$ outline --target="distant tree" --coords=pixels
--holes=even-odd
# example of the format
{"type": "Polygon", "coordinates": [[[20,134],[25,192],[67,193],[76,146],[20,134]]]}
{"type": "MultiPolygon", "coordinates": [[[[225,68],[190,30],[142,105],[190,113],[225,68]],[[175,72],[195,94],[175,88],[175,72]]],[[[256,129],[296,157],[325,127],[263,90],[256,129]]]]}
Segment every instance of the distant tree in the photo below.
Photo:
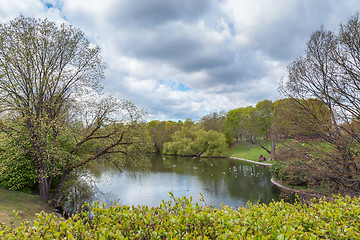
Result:
{"type": "Polygon", "coordinates": [[[271,101],[265,100],[258,103],[257,107],[250,106],[236,109],[229,111],[226,117],[225,124],[225,130],[228,136],[234,136],[236,140],[245,140],[255,145],[258,145],[270,154],[270,159],[273,159],[274,155],[277,138],[273,137],[271,138],[272,142],[272,148],[268,149],[260,140],[263,138],[267,138],[267,135],[276,136],[274,131],[277,130],[273,126],[273,110],[271,101]]]}
{"type": "Polygon", "coordinates": [[[153,143],[155,152],[160,153],[162,152],[163,147],[164,143],[171,141],[173,134],[181,129],[182,124],[170,121],[163,121],[153,120],[155,121],[150,121],[147,125],[148,132],[153,143]]]}
{"type": "Polygon", "coordinates": [[[218,132],[222,132],[224,127],[223,127],[226,116],[227,115],[223,112],[217,113],[218,112],[213,112],[202,117],[200,121],[201,124],[206,131],[213,130],[218,132]]]}
{"type": "Polygon", "coordinates": [[[274,104],[269,100],[264,100],[259,102],[258,102],[255,107],[256,115],[256,124],[258,125],[258,129],[259,135],[265,137],[267,140],[270,136],[273,119],[274,104]]]}
{"type": "Polygon", "coordinates": [[[225,134],[227,137],[227,141],[229,144],[232,143],[233,139],[236,141],[242,140],[243,136],[242,117],[242,113],[243,115],[244,108],[239,108],[231,110],[227,113],[224,125],[225,131],[224,129],[225,134]]]}
{"type": "Polygon", "coordinates": [[[283,137],[290,138],[299,138],[304,137],[308,139],[315,139],[328,132],[331,119],[329,110],[326,105],[317,99],[296,100],[291,98],[287,98],[285,99],[280,99],[274,102],[275,116],[276,125],[277,125],[277,133],[283,137]],[[319,121],[314,120],[318,119],[319,121]]]}
{"type": "Polygon", "coordinates": [[[116,158],[111,158],[112,154],[126,154],[130,151],[135,152],[136,145],[141,143],[145,132],[139,124],[144,112],[128,101],[121,101],[111,97],[101,95],[99,80],[104,77],[104,64],[100,55],[100,49],[89,42],[81,31],[69,25],[64,24],[59,27],[53,22],[31,18],[19,17],[0,26],[0,130],[21,147],[25,153],[30,155],[36,170],[38,184],[41,198],[54,204],[59,202],[64,184],[74,170],[79,168],[90,162],[100,158],[110,160],[116,164],[116,158]],[[24,144],[22,140],[22,133],[27,136],[30,144],[24,144]]]}
{"type": "Polygon", "coordinates": [[[176,132],[173,136],[172,141],[164,143],[163,153],[168,154],[184,156],[194,156],[211,157],[215,157],[226,156],[227,152],[227,146],[225,137],[223,133],[219,133],[213,130],[205,131],[207,130],[202,129],[200,125],[189,125],[189,127],[184,126],[181,130],[176,132]]]}

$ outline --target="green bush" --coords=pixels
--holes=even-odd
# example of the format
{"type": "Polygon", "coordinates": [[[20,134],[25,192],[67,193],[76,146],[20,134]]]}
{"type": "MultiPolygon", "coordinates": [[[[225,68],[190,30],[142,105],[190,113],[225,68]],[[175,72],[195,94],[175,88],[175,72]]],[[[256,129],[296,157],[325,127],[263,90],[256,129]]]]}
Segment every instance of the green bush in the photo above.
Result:
{"type": "MultiPolygon", "coordinates": [[[[11,190],[30,192],[32,188],[36,186],[37,181],[37,177],[35,167],[31,158],[29,154],[25,153],[18,145],[15,141],[12,141],[4,136],[5,135],[0,135],[0,185],[11,190]]],[[[27,139],[22,142],[24,144],[28,144],[27,139]]]]}
{"type": "Polygon", "coordinates": [[[196,126],[192,126],[189,128],[183,128],[181,131],[175,132],[171,142],[166,142],[163,147],[163,153],[168,154],[186,156],[218,157],[225,156],[227,155],[227,145],[225,137],[223,133],[219,133],[213,130],[207,131],[196,126]]]}
{"type": "Polygon", "coordinates": [[[23,156],[18,156],[14,158],[0,159],[0,185],[10,190],[13,190],[27,192],[29,193],[36,185],[37,181],[37,177],[33,163],[31,158],[27,155],[21,155],[23,156]]]}
{"type": "Polygon", "coordinates": [[[307,203],[296,202],[292,204],[281,201],[268,204],[249,204],[249,208],[241,207],[236,210],[225,206],[220,209],[215,209],[192,202],[190,198],[176,198],[172,197],[171,201],[161,203],[159,207],[135,206],[116,206],[107,207],[96,204],[92,207],[92,215],[90,219],[89,214],[77,215],[67,220],[58,219],[54,214],[39,214],[32,223],[23,221],[19,227],[10,227],[0,226],[0,239],[143,239],[360,239],[360,198],[336,197],[334,201],[318,200],[307,203]]]}
{"type": "Polygon", "coordinates": [[[290,177],[286,174],[285,175],[284,169],[286,169],[287,165],[285,162],[279,161],[275,161],[275,163],[273,163],[270,169],[271,169],[271,173],[272,173],[274,178],[278,180],[285,181],[290,177]]]}

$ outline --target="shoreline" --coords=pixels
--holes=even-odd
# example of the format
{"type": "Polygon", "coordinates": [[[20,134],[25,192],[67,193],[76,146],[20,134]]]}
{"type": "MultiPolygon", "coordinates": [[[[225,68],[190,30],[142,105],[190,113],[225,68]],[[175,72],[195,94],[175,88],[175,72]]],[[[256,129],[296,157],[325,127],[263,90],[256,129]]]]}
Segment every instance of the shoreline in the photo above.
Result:
{"type": "Polygon", "coordinates": [[[239,160],[248,162],[253,163],[260,165],[268,166],[272,166],[272,164],[270,163],[262,162],[258,162],[251,160],[241,158],[235,157],[230,157],[228,158],[239,160]]]}
{"type": "MultiPolygon", "coordinates": [[[[315,193],[308,192],[304,190],[300,190],[292,188],[285,186],[278,182],[272,177],[271,178],[271,183],[280,188],[281,189],[295,193],[312,197],[319,198],[324,198],[328,199],[333,200],[334,198],[319,194],[315,193]]],[[[272,166],[272,164],[270,163],[262,162],[258,162],[251,160],[235,157],[230,157],[228,158],[239,160],[257,164],[260,165],[268,166],[272,166]]]]}

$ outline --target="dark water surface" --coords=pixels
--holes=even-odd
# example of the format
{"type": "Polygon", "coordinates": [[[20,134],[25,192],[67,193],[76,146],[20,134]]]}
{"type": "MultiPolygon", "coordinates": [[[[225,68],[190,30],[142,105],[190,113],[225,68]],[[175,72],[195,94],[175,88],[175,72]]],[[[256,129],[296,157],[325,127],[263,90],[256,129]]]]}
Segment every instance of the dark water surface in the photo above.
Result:
{"type": "Polygon", "coordinates": [[[153,155],[151,158],[151,166],[149,170],[134,170],[126,169],[121,173],[116,169],[105,167],[101,169],[101,173],[95,178],[96,186],[103,194],[95,194],[95,200],[102,201],[109,205],[113,205],[114,200],[121,205],[138,205],[159,206],[162,200],[166,201],[170,199],[170,191],[177,197],[187,196],[188,197],[192,196],[195,202],[201,198],[200,193],[203,194],[206,204],[221,208],[221,204],[227,205],[234,208],[241,206],[246,206],[248,201],[254,202],[267,203],[279,200],[280,190],[271,184],[271,180],[270,168],[257,165],[232,159],[224,158],[190,158],[182,157],[153,155]]]}

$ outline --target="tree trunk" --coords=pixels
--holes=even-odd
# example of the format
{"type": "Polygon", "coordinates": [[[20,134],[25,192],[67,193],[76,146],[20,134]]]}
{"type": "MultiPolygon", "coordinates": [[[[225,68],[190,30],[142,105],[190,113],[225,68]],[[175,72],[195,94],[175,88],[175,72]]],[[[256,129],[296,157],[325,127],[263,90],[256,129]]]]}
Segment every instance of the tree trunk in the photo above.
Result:
{"type": "Polygon", "coordinates": [[[271,143],[271,148],[270,159],[268,160],[274,160],[275,158],[276,145],[277,141],[274,141],[272,138],[271,143]]]}
{"type": "Polygon", "coordinates": [[[39,189],[40,193],[39,194],[41,199],[42,199],[47,202],[50,198],[49,194],[50,186],[48,184],[46,177],[41,174],[40,174],[38,179],[39,183],[39,189]]]}
{"type": "Polygon", "coordinates": [[[62,197],[62,191],[65,183],[68,178],[70,171],[66,170],[64,170],[61,177],[59,182],[56,188],[55,194],[54,195],[51,200],[51,205],[56,206],[58,206],[62,197]]]}
{"type": "Polygon", "coordinates": [[[263,149],[270,154],[271,154],[271,151],[266,148],[266,147],[259,143],[254,141],[254,140],[250,138],[249,141],[253,144],[259,146],[263,149]]]}
{"type": "Polygon", "coordinates": [[[268,160],[273,160],[275,159],[276,145],[278,141],[278,137],[276,129],[276,124],[274,123],[271,128],[270,136],[271,138],[271,148],[270,159],[268,160]]]}

